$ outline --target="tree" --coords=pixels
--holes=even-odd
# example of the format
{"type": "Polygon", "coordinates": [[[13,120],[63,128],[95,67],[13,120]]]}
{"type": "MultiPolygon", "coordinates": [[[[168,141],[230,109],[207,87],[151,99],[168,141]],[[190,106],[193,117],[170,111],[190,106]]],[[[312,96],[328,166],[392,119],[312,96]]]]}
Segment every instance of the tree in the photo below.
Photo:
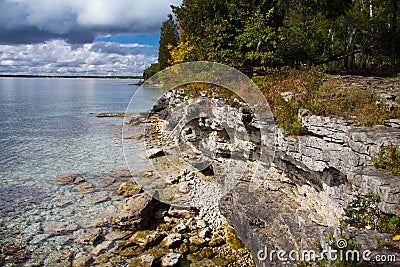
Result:
{"type": "Polygon", "coordinates": [[[271,67],[324,64],[332,70],[351,72],[370,71],[376,73],[383,73],[396,72],[396,61],[399,57],[399,45],[397,41],[398,31],[398,0],[324,0],[302,1],[278,0],[211,0],[207,1],[197,0],[183,0],[181,5],[173,8],[173,12],[176,16],[180,33],[178,44],[170,50],[171,62],[176,63],[198,60],[214,61],[228,64],[241,70],[249,70],[248,74],[252,75],[254,67],[260,69],[271,67]]]}
{"type": "Polygon", "coordinates": [[[162,70],[169,66],[170,64],[171,59],[171,55],[170,51],[173,47],[177,46],[178,40],[178,28],[171,14],[169,14],[167,20],[162,23],[162,24],[159,43],[159,52],[158,61],[160,70],[162,70]]]}
{"type": "Polygon", "coordinates": [[[179,35],[178,31],[178,27],[170,13],[167,20],[163,22],[161,27],[160,34],[158,58],[158,62],[150,65],[147,69],[144,70],[143,75],[145,81],[158,72],[164,69],[172,64],[171,50],[178,44],[178,39],[179,35]]]}
{"type": "Polygon", "coordinates": [[[146,80],[150,78],[155,74],[160,71],[160,67],[159,63],[153,63],[155,64],[151,64],[148,68],[144,70],[143,75],[143,79],[146,80]]]}

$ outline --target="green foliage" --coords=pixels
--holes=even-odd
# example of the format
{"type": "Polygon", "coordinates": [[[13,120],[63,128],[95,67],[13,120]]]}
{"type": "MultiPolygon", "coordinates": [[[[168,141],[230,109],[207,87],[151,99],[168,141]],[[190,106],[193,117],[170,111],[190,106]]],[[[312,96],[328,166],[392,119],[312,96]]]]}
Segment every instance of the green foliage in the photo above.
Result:
{"type": "Polygon", "coordinates": [[[175,23],[171,14],[168,15],[168,20],[164,21],[162,24],[160,35],[159,46],[159,54],[158,61],[160,70],[162,70],[169,66],[170,64],[171,59],[171,55],[170,51],[173,47],[177,46],[178,40],[178,27],[176,23],[175,23]]]}
{"type": "Polygon", "coordinates": [[[356,196],[346,209],[345,219],[343,221],[344,224],[352,226],[359,228],[364,228],[378,231],[384,233],[389,233],[393,234],[400,233],[400,218],[396,215],[387,214],[383,212],[378,208],[379,198],[378,196],[371,194],[366,195],[356,196]]]}
{"type": "Polygon", "coordinates": [[[173,48],[171,62],[175,63],[188,61],[201,60],[215,61],[231,65],[245,71],[251,76],[254,72],[254,68],[265,67],[297,66],[323,64],[330,70],[341,70],[366,73],[372,71],[379,73],[389,73],[395,59],[400,60],[399,44],[396,40],[399,30],[393,22],[397,22],[399,18],[394,7],[400,5],[398,0],[376,0],[371,7],[368,1],[337,0],[329,1],[289,1],[283,0],[271,1],[263,0],[259,1],[231,0],[224,1],[212,0],[208,1],[192,0],[183,0],[180,6],[173,7],[180,28],[180,39],[178,45],[173,48]]]}
{"type": "Polygon", "coordinates": [[[167,20],[162,23],[161,31],[160,34],[158,58],[158,62],[150,65],[144,72],[143,75],[144,80],[148,79],[158,72],[162,70],[171,65],[172,61],[171,51],[174,47],[178,45],[178,38],[179,36],[178,31],[178,27],[170,13],[167,20]]]}
{"type": "Polygon", "coordinates": [[[239,98],[235,97],[236,96],[231,96],[231,97],[227,99],[226,104],[234,108],[239,109],[241,107],[243,107],[243,102],[240,101],[239,98]]]}
{"type": "Polygon", "coordinates": [[[395,175],[400,176],[400,150],[393,145],[394,144],[388,144],[390,145],[385,145],[378,154],[377,157],[373,158],[372,161],[375,167],[386,170],[395,175]]]}
{"type": "Polygon", "coordinates": [[[146,80],[153,76],[155,74],[160,71],[160,67],[159,63],[153,63],[155,64],[151,64],[147,69],[146,68],[143,74],[143,79],[146,80]]]}
{"type": "Polygon", "coordinates": [[[307,133],[307,129],[303,127],[302,126],[301,122],[299,119],[298,114],[299,106],[299,102],[295,100],[290,100],[286,102],[280,97],[280,108],[275,110],[279,110],[278,117],[277,115],[276,123],[284,129],[288,134],[293,135],[303,135],[307,133]]]}

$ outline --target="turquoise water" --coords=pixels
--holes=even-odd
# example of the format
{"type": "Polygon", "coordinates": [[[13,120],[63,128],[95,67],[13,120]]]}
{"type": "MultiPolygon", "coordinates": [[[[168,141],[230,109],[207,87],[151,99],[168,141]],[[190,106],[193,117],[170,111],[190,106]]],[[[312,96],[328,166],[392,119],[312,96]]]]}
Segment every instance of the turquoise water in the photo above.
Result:
{"type": "MultiPolygon", "coordinates": [[[[0,180],[3,185],[23,178],[36,179],[48,179],[62,172],[77,172],[104,171],[120,167],[124,164],[122,150],[119,146],[121,137],[117,132],[121,132],[122,118],[97,118],[94,114],[104,112],[124,112],[131,98],[138,87],[127,85],[135,81],[124,80],[78,79],[11,78],[0,78],[0,180]]],[[[143,99],[151,100],[151,92],[147,95],[142,95],[143,99]]]]}
{"type": "MultiPolygon", "coordinates": [[[[50,266],[55,258],[54,253],[80,253],[86,247],[79,247],[74,240],[77,235],[100,219],[109,220],[123,199],[115,193],[117,183],[109,185],[105,183],[104,177],[113,173],[127,170],[121,144],[122,118],[97,118],[95,114],[105,112],[125,112],[128,104],[138,87],[130,84],[138,81],[127,80],[93,79],[22,78],[0,78],[0,247],[12,245],[24,247],[25,257],[18,263],[27,266],[50,266]],[[72,173],[81,175],[95,190],[89,193],[79,191],[79,185],[59,185],[53,180],[62,173],[72,173]],[[77,230],[63,234],[47,232],[46,224],[69,222],[77,225],[77,230]]],[[[135,95],[138,105],[133,111],[142,112],[144,106],[153,101],[157,92],[149,90],[135,95]]],[[[8,255],[1,264],[12,266],[14,255],[8,255]]]]}

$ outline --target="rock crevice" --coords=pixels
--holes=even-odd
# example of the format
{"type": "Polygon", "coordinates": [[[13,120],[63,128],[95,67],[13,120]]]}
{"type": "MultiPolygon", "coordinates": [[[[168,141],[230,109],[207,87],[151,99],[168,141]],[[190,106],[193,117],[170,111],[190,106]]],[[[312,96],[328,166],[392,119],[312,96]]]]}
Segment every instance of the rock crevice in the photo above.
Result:
{"type": "MultiPolygon", "coordinates": [[[[197,142],[203,146],[199,151],[209,158],[217,181],[225,181],[217,176],[230,166],[234,166],[232,176],[238,175],[231,186],[222,185],[229,189],[219,202],[219,209],[251,251],[257,266],[273,266],[272,262],[260,260],[257,253],[264,248],[290,250],[316,249],[316,244],[324,245],[326,234],[339,230],[345,207],[353,200],[353,196],[359,194],[374,194],[379,196],[379,209],[386,213],[400,215],[400,179],[371,165],[371,159],[377,155],[383,146],[390,143],[400,147],[400,129],[395,127],[377,126],[369,128],[356,126],[353,122],[342,119],[309,115],[300,116],[301,123],[309,132],[302,136],[288,136],[283,129],[277,128],[274,136],[264,135],[261,127],[265,126],[257,120],[245,103],[240,103],[240,108],[225,106],[221,107],[220,99],[212,99],[206,103],[212,102],[216,104],[207,106],[207,113],[201,113],[200,119],[192,120],[189,127],[202,139],[197,142]],[[269,155],[262,155],[262,146],[270,143],[273,138],[275,157],[271,163],[269,155]],[[257,186],[252,185],[256,167],[258,169],[257,186]]],[[[171,91],[163,109],[164,118],[178,115],[174,110],[176,106],[183,110],[183,114],[194,114],[191,105],[205,100],[185,99],[171,91]]],[[[364,239],[359,242],[364,244],[378,242],[368,235],[357,235],[364,239]]]]}

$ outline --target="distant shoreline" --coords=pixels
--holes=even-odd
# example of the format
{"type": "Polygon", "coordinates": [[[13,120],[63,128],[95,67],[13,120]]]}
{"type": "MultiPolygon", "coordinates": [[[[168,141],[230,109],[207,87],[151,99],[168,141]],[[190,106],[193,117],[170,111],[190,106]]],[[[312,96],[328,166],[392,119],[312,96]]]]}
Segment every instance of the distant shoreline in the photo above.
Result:
{"type": "Polygon", "coordinates": [[[95,78],[106,79],[143,79],[142,76],[94,76],[96,75],[89,76],[81,75],[77,76],[59,75],[0,75],[0,78],[4,77],[7,78],[86,78],[91,79],[95,78]]]}

